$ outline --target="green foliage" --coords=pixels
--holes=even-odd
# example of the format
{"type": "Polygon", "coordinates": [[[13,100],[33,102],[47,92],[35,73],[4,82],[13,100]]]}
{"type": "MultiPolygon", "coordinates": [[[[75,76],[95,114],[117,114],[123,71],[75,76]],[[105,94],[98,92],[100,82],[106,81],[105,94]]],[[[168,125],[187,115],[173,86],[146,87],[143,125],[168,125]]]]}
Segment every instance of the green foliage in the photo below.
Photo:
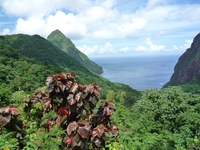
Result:
{"type": "Polygon", "coordinates": [[[196,137],[194,136],[199,136],[200,134],[199,124],[200,120],[200,114],[197,110],[200,99],[200,95],[192,95],[184,92],[178,87],[172,87],[160,90],[156,89],[152,89],[144,92],[142,98],[133,106],[134,120],[135,121],[132,127],[132,133],[134,137],[133,140],[134,141],[133,145],[139,145],[133,148],[140,149],[152,149],[154,146],[157,149],[177,149],[181,148],[184,149],[188,149],[191,144],[187,143],[196,137]]]}
{"type": "Polygon", "coordinates": [[[43,130],[39,130],[36,132],[32,132],[31,134],[27,134],[25,138],[26,138],[27,142],[25,147],[23,148],[24,150],[35,149],[47,150],[52,149],[57,150],[61,149],[58,147],[62,144],[62,140],[61,137],[63,133],[64,135],[64,130],[62,130],[57,126],[56,125],[51,128],[50,132],[47,133],[43,130]]]}
{"type": "Polygon", "coordinates": [[[110,99],[111,100],[115,99],[115,92],[111,90],[109,90],[106,96],[106,99],[110,99]]]}
{"type": "Polygon", "coordinates": [[[54,30],[47,38],[48,42],[49,41],[57,47],[65,52],[70,56],[78,61],[87,68],[88,68],[94,72],[97,73],[103,73],[103,71],[102,67],[97,64],[89,59],[86,55],[77,49],[70,39],[66,37],[63,33],[58,30],[54,30]]]}
{"type": "Polygon", "coordinates": [[[46,77],[46,83],[47,91],[38,91],[21,101],[26,95],[23,91],[14,92],[11,99],[16,98],[17,100],[11,102],[15,103],[14,106],[19,106],[19,111],[17,108],[9,106],[0,108],[0,135],[4,138],[10,138],[7,141],[1,140],[2,144],[1,147],[9,149],[15,147],[18,149],[43,149],[41,150],[54,149],[56,150],[61,149],[87,149],[90,147],[97,150],[105,147],[106,144],[112,145],[113,141],[109,141],[106,139],[112,138],[116,140],[118,139],[119,132],[119,128],[111,122],[111,116],[112,110],[116,110],[115,104],[110,100],[102,101],[96,113],[92,112],[99,100],[101,88],[96,85],[92,84],[85,86],[77,83],[75,79],[76,74],[73,72],[69,73],[62,73],[46,77]],[[11,131],[15,131],[11,138],[9,133],[11,131]],[[7,131],[4,133],[4,128],[7,131]]]}
{"type": "Polygon", "coordinates": [[[114,83],[92,72],[85,67],[80,63],[52,44],[45,39],[37,35],[32,36],[21,34],[14,35],[0,36],[0,54],[1,52],[0,61],[0,68],[1,72],[0,77],[0,89],[3,89],[0,92],[0,104],[5,105],[9,104],[10,97],[13,92],[22,90],[28,93],[32,92],[43,85],[46,76],[57,73],[63,71],[72,71],[76,72],[77,76],[77,81],[82,84],[91,83],[95,81],[102,88],[101,97],[102,99],[106,99],[107,92],[111,90],[116,93],[116,98],[119,99],[117,95],[124,91],[126,92],[125,102],[123,103],[127,106],[132,106],[139,98],[141,94],[139,91],[134,90],[128,86],[123,84],[114,83]]]}
{"type": "Polygon", "coordinates": [[[41,87],[42,86],[46,76],[50,74],[52,74],[58,71],[59,69],[49,65],[45,65],[41,63],[37,62],[25,57],[20,54],[14,49],[6,44],[2,41],[0,41],[0,54],[1,52],[0,61],[0,68],[1,72],[0,77],[0,102],[2,105],[6,105],[10,103],[10,99],[13,92],[21,90],[23,90],[28,93],[32,92],[37,88],[41,87]]]}
{"type": "Polygon", "coordinates": [[[14,133],[12,132],[7,133],[4,131],[1,131],[6,133],[2,133],[0,135],[0,149],[4,149],[9,148],[7,149],[13,148],[17,148],[18,142],[19,141],[15,138],[13,136],[14,133]]]}
{"type": "Polygon", "coordinates": [[[180,86],[183,90],[184,91],[190,93],[196,94],[200,94],[200,86],[199,82],[200,84],[199,80],[197,83],[188,83],[180,85],[180,86]]]}

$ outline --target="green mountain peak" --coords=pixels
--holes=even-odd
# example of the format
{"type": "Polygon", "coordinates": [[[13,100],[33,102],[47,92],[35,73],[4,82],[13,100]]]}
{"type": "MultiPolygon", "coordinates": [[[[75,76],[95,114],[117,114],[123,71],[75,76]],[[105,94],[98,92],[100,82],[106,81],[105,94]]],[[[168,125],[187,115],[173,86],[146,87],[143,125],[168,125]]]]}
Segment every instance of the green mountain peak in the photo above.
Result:
{"type": "Polygon", "coordinates": [[[48,42],[49,41],[57,47],[68,54],[68,55],[72,57],[78,61],[83,65],[92,71],[99,74],[103,73],[103,71],[102,67],[97,64],[89,59],[86,55],[76,48],[72,41],[63,34],[60,30],[57,29],[51,33],[47,38],[48,42]]]}

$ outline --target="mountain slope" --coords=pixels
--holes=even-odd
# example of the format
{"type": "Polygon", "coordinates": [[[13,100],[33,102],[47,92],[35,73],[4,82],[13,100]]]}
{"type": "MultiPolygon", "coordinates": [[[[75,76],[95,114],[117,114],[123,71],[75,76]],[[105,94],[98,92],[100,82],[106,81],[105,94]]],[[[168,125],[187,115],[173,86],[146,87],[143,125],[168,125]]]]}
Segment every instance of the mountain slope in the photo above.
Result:
{"type": "Polygon", "coordinates": [[[0,41],[0,73],[0,102],[2,102],[5,104],[9,104],[10,98],[10,97],[15,91],[22,90],[27,92],[28,93],[35,91],[38,88],[44,85],[44,82],[47,76],[54,73],[58,73],[62,71],[62,70],[52,66],[53,65],[45,65],[42,63],[34,61],[32,59],[25,57],[13,48],[5,43],[5,41],[1,40],[0,41]]]}
{"type": "Polygon", "coordinates": [[[77,49],[70,39],[65,36],[61,31],[57,30],[54,30],[47,38],[48,42],[49,41],[72,57],[74,58],[86,67],[93,71],[94,72],[99,74],[103,73],[103,71],[102,67],[97,64],[89,59],[86,55],[77,49]]]}
{"type": "MultiPolygon", "coordinates": [[[[107,79],[106,79],[91,71],[84,66],[79,62],[55,46],[50,42],[38,35],[34,35],[32,36],[20,34],[15,34],[17,35],[12,35],[0,36],[0,40],[1,39],[8,45],[14,48],[23,55],[30,58],[35,62],[44,64],[46,66],[50,65],[57,68],[57,69],[62,71],[63,72],[67,72],[72,71],[76,73],[77,75],[77,81],[81,84],[87,84],[91,83],[96,82],[96,84],[103,88],[101,93],[102,99],[105,99],[107,94],[109,91],[113,91],[118,94],[125,91],[126,93],[125,99],[125,104],[129,105],[135,103],[135,102],[138,98],[140,96],[140,92],[137,91],[133,89],[126,85],[122,84],[113,83],[107,79]]],[[[21,64],[22,66],[23,68],[23,64],[21,64]]]]}
{"type": "Polygon", "coordinates": [[[191,47],[186,50],[187,51],[183,53],[179,59],[176,65],[175,66],[173,75],[172,75],[170,80],[164,87],[176,85],[179,85],[189,83],[194,83],[199,81],[200,79],[200,32],[194,39],[192,45],[191,43],[191,47]]]}
{"type": "Polygon", "coordinates": [[[46,64],[50,64],[58,68],[68,71],[89,71],[77,61],[58,48],[48,41],[42,37],[38,35],[34,35],[32,36],[20,34],[15,34],[17,35],[8,35],[3,38],[5,41],[23,55],[27,57],[32,58],[38,61],[42,62],[46,64]]]}

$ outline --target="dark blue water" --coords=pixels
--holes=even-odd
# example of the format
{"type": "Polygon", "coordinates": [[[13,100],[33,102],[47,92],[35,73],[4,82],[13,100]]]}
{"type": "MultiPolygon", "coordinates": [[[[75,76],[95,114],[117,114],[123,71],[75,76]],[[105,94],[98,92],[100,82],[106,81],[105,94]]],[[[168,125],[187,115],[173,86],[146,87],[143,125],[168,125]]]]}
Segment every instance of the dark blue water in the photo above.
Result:
{"type": "Polygon", "coordinates": [[[106,78],[110,80],[110,81],[122,83],[126,84],[135,89],[140,90],[144,90],[152,88],[162,88],[163,85],[169,81],[171,76],[173,72],[174,67],[177,62],[179,57],[181,56],[177,55],[169,55],[165,56],[161,55],[163,56],[146,56],[114,57],[108,57],[90,58],[94,61],[103,67],[104,73],[100,75],[106,78]]]}

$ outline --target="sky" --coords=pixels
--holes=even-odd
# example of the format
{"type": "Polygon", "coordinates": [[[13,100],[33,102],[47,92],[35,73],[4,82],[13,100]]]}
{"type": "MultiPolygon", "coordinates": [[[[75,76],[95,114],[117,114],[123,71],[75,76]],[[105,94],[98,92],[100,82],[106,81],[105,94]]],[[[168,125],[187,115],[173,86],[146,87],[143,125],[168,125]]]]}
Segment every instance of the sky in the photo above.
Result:
{"type": "Polygon", "coordinates": [[[45,38],[54,30],[59,29],[66,37],[70,38],[77,48],[88,56],[90,57],[101,56],[114,56],[135,55],[139,54],[143,55],[160,54],[181,54],[188,48],[189,48],[194,38],[200,31],[200,0],[31,0],[0,0],[0,35],[15,34],[21,33],[31,35],[38,34],[45,38]]]}

